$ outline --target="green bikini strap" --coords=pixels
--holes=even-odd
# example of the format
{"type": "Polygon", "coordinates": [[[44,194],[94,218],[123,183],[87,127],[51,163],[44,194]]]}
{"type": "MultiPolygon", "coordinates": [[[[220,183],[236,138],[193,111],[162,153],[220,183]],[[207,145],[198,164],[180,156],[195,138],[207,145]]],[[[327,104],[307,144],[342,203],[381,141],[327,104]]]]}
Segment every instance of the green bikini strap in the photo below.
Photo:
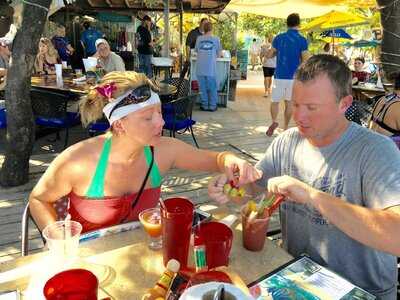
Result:
{"type": "Polygon", "coordinates": [[[108,160],[111,149],[112,140],[111,135],[108,137],[106,137],[100,157],[91,183],[89,188],[86,194],[86,197],[91,198],[100,198],[104,197],[104,187],[105,175],[108,163],[108,160]]]}
{"type": "MultiPolygon", "coordinates": [[[[154,189],[154,187],[158,187],[161,185],[162,179],[159,169],[157,165],[154,160],[154,162],[152,168],[150,172],[151,185],[154,189]]],[[[150,166],[152,159],[152,153],[149,145],[144,147],[144,152],[147,165],[150,166]]]]}

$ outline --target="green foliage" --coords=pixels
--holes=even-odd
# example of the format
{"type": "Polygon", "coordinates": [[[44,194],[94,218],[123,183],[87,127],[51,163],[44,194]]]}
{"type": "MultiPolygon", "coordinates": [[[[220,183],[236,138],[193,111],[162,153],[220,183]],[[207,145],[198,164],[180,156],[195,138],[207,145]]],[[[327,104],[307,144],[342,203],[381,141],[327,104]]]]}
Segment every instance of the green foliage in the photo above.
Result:
{"type": "Polygon", "coordinates": [[[213,27],[213,33],[220,38],[222,47],[223,49],[227,49],[232,50],[234,47],[234,36],[235,28],[234,19],[229,17],[223,18],[221,15],[216,22],[213,22],[214,29],[213,27]]]}
{"type": "Polygon", "coordinates": [[[239,18],[238,26],[240,31],[250,32],[262,38],[269,34],[275,35],[278,33],[286,30],[286,19],[279,19],[271,18],[253,14],[241,14],[239,18]]]}

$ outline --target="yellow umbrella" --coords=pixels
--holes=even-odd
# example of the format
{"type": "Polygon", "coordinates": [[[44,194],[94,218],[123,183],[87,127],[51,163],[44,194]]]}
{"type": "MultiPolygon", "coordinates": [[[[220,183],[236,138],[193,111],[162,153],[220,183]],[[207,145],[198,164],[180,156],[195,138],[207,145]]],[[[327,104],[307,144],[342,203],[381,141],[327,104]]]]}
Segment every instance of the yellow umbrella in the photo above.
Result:
{"type": "Polygon", "coordinates": [[[302,26],[300,30],[308,31],[313,30],[313,31],[333,29],[335,28],[344,27],[354,26],[368,23],[368,20],[366,18],[353,14],[347,12],[335,11],[331,11],[331,12],[316,18],[310,22],[302,26]]]}

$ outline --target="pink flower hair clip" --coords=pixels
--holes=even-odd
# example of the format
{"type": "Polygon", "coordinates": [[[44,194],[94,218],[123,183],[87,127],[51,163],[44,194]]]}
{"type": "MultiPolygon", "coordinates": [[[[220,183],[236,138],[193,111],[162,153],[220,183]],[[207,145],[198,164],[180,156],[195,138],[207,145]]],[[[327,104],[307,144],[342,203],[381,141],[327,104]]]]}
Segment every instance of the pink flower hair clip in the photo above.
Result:
{"type": "Polygon", "coordinates": [[[117,88],[116,84],[113,82],[106,84],[102,86],[99,86],[95,88],[99,94],[100,93],[103,96],[107,98],[109,102],[111,102],[112,96],[112,94],[117,88]]]}

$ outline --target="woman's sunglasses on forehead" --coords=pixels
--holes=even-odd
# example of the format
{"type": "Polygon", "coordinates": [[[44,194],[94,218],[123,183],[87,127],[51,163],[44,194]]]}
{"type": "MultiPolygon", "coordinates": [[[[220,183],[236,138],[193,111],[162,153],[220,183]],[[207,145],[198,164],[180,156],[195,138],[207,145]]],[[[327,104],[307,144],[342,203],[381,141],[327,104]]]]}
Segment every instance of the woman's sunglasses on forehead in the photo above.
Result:
{"type": "Polygon", "coordinates": [[[116,109],[132,104],[136,104],[144,102],[148,100],[151,96],[151,89],[149,85],[143,85],[138,87],[133,90],[115,106],[114,106],[109,115],[109,119],[110,118],[112,114],[116,109]]]}

